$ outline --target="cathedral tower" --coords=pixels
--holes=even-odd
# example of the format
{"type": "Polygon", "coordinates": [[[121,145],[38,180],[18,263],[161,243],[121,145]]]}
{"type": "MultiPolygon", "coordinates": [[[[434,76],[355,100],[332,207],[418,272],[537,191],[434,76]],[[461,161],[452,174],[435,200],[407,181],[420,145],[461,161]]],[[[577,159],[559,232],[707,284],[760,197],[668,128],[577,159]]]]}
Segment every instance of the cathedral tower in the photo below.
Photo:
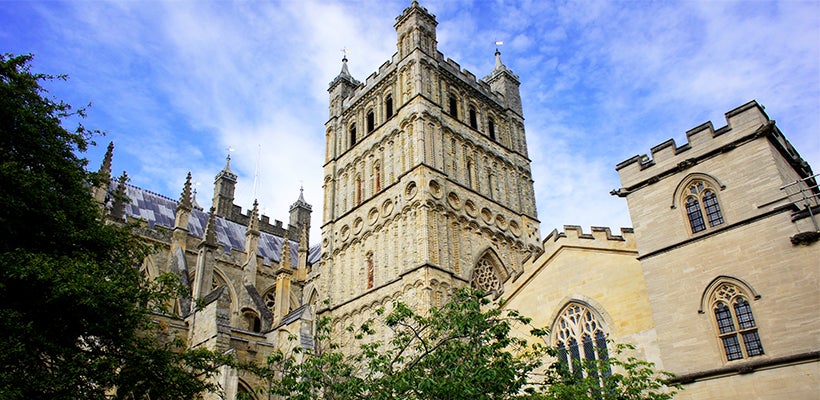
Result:
{"type": "Polygon", "coordinates": [[[320,287],[331,300],[330,310],[341,320],[358,315],[363,308],[399,297],[422,308],[441,303],[450,289],[470,285],[500,294],[503,282],[519,273],[521,262],[539,239],[539,234],[517,77],[503,65],[497,52],[495,70],[482,81],[437,51],[435,17],[415,1],[396,19],[397,52],[362,84],[350,75],[345,57],[340,74],[330,83],[330,115],[326,125],[326,162],[324,168],[324,210],[322,230],[322,261],[320,287]]]}

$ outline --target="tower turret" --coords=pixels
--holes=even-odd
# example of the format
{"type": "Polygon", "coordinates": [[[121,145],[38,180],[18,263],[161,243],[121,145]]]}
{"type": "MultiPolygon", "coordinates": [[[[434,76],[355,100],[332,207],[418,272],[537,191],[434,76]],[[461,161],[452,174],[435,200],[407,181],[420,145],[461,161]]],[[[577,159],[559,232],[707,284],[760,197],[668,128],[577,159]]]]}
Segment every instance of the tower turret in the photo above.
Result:
{"type": "Polygon", "coordinates": [[[289,210],[290,212],[290,219],[289,223],[290,225],[298,228],[298,232],[297,239],[301,238],[304,233],[306,240],[309,240],[310,221],[312,210],[312,206],[305,201],[303,194],[303,188],[300,188],[300,194],[296,202],[291,205],[289,210]]]}
{"type": "Polygon", "coordinates": [[[519,77],[515,74],[502,63],[500,50],[496,49],[495,55],[496,59],[495,63],[495,67],[491,74],[483,79],[491,86],[493,91],[500,93],[503,96],[506,107],[518,114],[519,117],[523,117],[523,111],[521,103],[520,92],[519,88],[520,84],[519,77]]]}
{"type": "Polygon", "coordinates": [[[418,2],[414,0],[409,7],[405,9],[401,15],[396,18],[396,22],[394,26],[397,32],[398,40],[397,46],[399,58],[403,58],[412,53],[415,49],[419,49],[434,58],[437,52],[436,29],[437,23],[434,15],[430,14],[426,8],[420,6],[418,2]]]}
{"type": "Polygon", "coordinates": [[[235,188],[237,181],[237,175],[232,172],[230,166],[231,156],[229,154],[226,159],[226,164],[222,171],[221,171],[216,175],[214,183],[214,192],[213,205],[217,216],[228,217],[230,216],[233,205],[235,188]]]}

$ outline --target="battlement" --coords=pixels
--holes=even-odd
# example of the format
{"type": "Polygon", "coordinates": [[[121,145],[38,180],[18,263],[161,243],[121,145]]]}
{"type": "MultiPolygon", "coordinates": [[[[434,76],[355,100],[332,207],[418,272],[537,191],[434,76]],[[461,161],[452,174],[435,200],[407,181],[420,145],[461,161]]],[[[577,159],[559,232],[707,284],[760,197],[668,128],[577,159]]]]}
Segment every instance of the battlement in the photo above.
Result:
{"type": "Polygon", "coordinates": [[[637,252],[635,235],[633,228],[620,228],[620,235],[613,234],[609,227],[598,227],[594,226],[590,228],[590,233],[585,233],[582,227],[575,225],[563,225],[563,232],[555,229],[544,238],[541,243],[541,248],[536,250],[537,256],[530,258],[526,263],[537,264],[543,257],[550,258],[562,248],[579,248],[618,251],[624,251],[637,252]]]}
{"type": "MultiPolygon", "coordinates": [[[[437,51],[436,58],[441,69],[448,72],[455,77],[462,83],[501,104],[504,102],[485,80],[479,79],[470,71],[462,68],[457,62],[449,58],[445,60],[443,54],[437,51]]],[[[377,70],[369,75],[364,82],[355,87],[349,97],[342,100],[342,109],[347,110],[366,97],[377,85],[381,84],[384,79],[394,72],[395,72],[398,60],[398,53],[395,53],[391,60],[385,61],[377,70]]]]}
{"type": "Polygon", "coordinates": [[[695,163],[698,158],[722,148],[730,147],[734,142],[750,135],[755,135],[770,127],[773,123],[765,112],[763,107],[753,100],[724,114],[727,125],[715,130],[711,120],[686,131],[687,143],[678,146],[674,140],[670,139],[651,148],[650,152],[651,158],[645,154],[634,156],[616,165],[616,170],[620,174],[622,186],[628,189],[634,185],[671,168],[682,168],[695,163]]]}

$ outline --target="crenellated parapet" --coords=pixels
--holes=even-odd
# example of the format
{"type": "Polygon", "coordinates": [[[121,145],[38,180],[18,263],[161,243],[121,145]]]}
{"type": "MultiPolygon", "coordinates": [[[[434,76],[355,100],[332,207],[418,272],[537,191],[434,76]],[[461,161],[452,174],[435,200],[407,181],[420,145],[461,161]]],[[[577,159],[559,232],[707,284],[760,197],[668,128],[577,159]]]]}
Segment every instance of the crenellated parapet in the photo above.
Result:
{"type": "Polygon", "coordinates": [[[687,142],[681,145],[670,139],[651,148],[650,152],[651,156],[645,154],[634,156],[616,165],[616,169],[620,175],[622,187],[611,192],[611,194],[623,197],[641,188],[654,183],[666,177],[682,172],[708,160],[731,151],[758,138],[767,138],[774,148],[801,177],[811,176],[811,170],[808,164],[796,151],[765,112],[763,106],[753,100],[725,113],[726,125],[715,130],[711,120],[686,131],[687,142]]]}
{"type": "Polygon", "coordinates": [[[563,232],[555,229],[546,236],[541,243],[541,247],[536,249],[528,259],[524,260],[526,270],[528,265],[539,265],[552,257],[563,248],[592,249],[625,252],[637,252],[637,246],[633,228],[620,228],[620,234],[614,234],[609,227],[591,227],[589,233],[585,233],[582,227],[575,225],[563,225],[563,232]]]}
{"type": "MultiPolygon", "coordinates": [[[[728,124],[716,130],[710,120],[686,132],[687,142],[681,145],[670,139],[651,148],[651,157],[645,154],[634,156],[618,164],[616,168],[620,175],[623,189],[629,191],[642,182],[654,177],[663,172],[673,170],[677,172],[691,167],[704,159],[730,150],[747,141],[771,132],[775,122],[770,120],[763,107],[753,100],[724,114],[728,124]]],[[[785,145],[791,146],[783,139],[785,145]]]]}

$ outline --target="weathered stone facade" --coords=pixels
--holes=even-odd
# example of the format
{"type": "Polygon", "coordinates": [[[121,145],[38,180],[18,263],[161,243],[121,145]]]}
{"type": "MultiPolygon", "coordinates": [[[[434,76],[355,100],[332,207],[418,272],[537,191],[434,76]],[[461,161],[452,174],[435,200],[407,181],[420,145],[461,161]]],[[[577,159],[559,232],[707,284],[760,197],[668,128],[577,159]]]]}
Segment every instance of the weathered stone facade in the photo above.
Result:
{"type": "MultiPolygon", "coordinates": [[[[212,210],[207,213],[196,205],[189,179],[178,202],[128,185],[97,188],[93,195],[103,204],[107,192],[119,191],[131,199],[131,203],[107,202],[112,220],[142,220],[140,236],[160,249],[143,263],[146,277],[173,272],[193,293],[174,304],[181,319],[159,316],[170,332],[186,338],[189,345],[234,353],[242,359],[262,361],[271,350],[296,345],[310,348],[315,318],[331,315],[339,328],[364,322],[398,298],[422,310],[441,305],[454,288],[471,285],[508,299],[507,306],[533,318],[533,325],[552,327],[552,343],[566,349],[563,357],[598,358],[609,340],[637,345],[634,354],[678,375],[685,388],[678,398],[812,398],[819,391],[820,323],[815,309],[820,303],[818,229],[808,211],[817,212],[818,191],[811,170],[755,101],[726,113],[727,126],[715,130],[709,122],[687,132],[688,142],[680,147],[670,140],[653,148],[650,156],[636,156],[617,165],[623,187],[612,192],[627,200],[634,227],[617,233],[594,226],[589,233],[574,225],[540,238],[517,76],[504,65],[497,51],[494,71],[480,80],[437,51],[435,17],[414,1],[396,20],[397,53],[362,83],[351,76],[344,58],[340,74],[329,84],[329,118],[325,125],[326,145],[321,244],[308,247],[312,208],[301,195],[291,208],[288,227],[259,216],[256,205],[245,214],[232,200],[237,177],[228,165],[216,176],[212,210]],[[808,203],[795,205],[796,190],[810,186],[808,203]]],[[[227,369],[219,376],[227,399],[260,383],[227,369]]],[[[111,147],[100,171],[110,176],[111,147]]]]}

